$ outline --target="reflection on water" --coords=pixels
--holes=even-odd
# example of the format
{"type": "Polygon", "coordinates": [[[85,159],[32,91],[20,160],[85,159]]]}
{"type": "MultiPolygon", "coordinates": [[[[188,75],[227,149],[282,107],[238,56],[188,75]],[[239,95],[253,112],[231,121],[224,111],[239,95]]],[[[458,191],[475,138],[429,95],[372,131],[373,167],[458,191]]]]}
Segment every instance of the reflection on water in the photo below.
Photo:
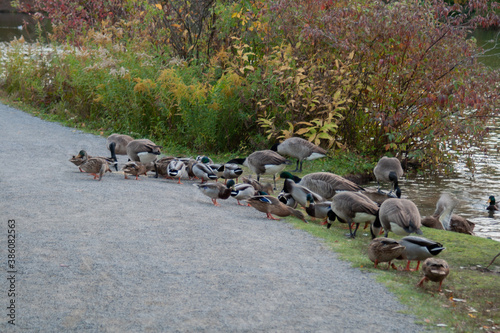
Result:
{"type": "MultiPolygon", "coordinates": [[[[500,202],[500,154],[497,149],[500,142],[500,129],[492,131],[489,137],[486,151],[476,151],[472,157],[475,163],[475,173],[471,172],[466,166],[465,160],[456,164],[456,173],[451,176],[428,176],[408,175],[399,182],[403,193],[402,197],[406,197],[416,203],[422,217],[434,214],[436,202],[444,191],[453,194],[460,202],[453,213],[460,215],[476,224],[474,231],[477,236],[490,238],[500,241],[500,210],[491,214],[486,210],[488,198],[491,194],[500,202]]],[[[376,182],[368,185],[376,186],[376,182]]]]}
{"type": "Polygon", "coordinates": [[[477,58],[482,63],[492,68],[496,69],[500,69],[500,30],[480,30],[482,29],[474,31],[472,34],[473,37],[477,39],[477,45],[484,49],[485,53],[477,58]]]}
{"type": "Polygon", "coordinates": [[[13,40],[22,36],[28,41],[33,34],[33,30],[30,23],[27,28],[24,23],[27,22],[33,22],[30,16],[26,14],[10,13],[0,13],[0,42],[8,42],[13,40]]]}

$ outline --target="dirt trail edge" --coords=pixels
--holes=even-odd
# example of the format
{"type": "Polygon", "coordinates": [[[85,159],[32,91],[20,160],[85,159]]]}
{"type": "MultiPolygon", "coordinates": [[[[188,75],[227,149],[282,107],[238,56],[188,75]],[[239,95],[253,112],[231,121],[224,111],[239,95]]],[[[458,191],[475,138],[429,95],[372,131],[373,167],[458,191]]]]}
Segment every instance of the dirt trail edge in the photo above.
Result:
{"type": "MultiPolygon", "coordinates": [[[[216,207],[187,180],[182,186],[173,181],[143,177],[125,180],[122,173],[106,174],[101,181],[95,181],[67,160],[84,148],[92,155],[109,156],[103,138],[39,119],[16,109],[0,104],[0,194],[1,316],[0,331],[53,332],[78,331],[95,332],[416,332],[424,330],[396,299],[385,287],[375,281],[372,275],[350,267],[314,237],[284,222],[267,220],[263,214],[250,207],[238,206],[232,198],[221,202],[221,207],[216,207]],[[15,265],[7,267],[8,232],[15,229],[15,265]],[[12,311],[7,309],[14,301],[14,325],[10,324],[12,311]],[[15,295],[7,296],[9,288],[14,289],[15,295]],[[8,220],[15,220],[15,226],[9,225],[8,220]]],[[[122,165],[127,159],[122,156],[118,160],[122,165]]]]}

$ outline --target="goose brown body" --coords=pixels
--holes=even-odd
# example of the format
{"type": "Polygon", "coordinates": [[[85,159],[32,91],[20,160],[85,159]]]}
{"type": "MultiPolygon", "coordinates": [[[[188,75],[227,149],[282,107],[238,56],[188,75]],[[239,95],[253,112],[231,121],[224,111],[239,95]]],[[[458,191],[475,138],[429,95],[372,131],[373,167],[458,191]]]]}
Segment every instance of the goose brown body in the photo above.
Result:
{"type": "Polygon", "coordinates": [[[324,198],[325,200],[329,200],[337,193],[345,191],[364,191],[364,188],[345,178],[335,174],[327,172],[317,172],[308,174],[301,178],[294,176],[288,172],[284,172],[280,174],[280,178],[286,178],[294,180],[298,184],[305,187],[324,198]]]}
{"type": "MultiPolygon", "coordinates": [[[[391,192],[396,190],[396,193],[399,193],[398,179],[403,176],[404,171],[403,170],[400,162],[396,157],[391,158],[383,156],[378,162],[373,171],[374,174],[380,189],[380,182],[388,183],[392,183],[392,187],[391,192]]],[[[397,195],[400,197],[400,194],[397,195]]]]}
{"type": "Polygon", "coordinates": [[[328,213],[328,223],[327,228],[331,227],[331,222],[337,220],[342,223],[348,223],[351,238],[354,238],[360,223],[372,223],[375,221],[379,208],[377,204],[359,192],[342,192],[335,195],[331,200],[331,209],[328,213]],[[351,228],[352,223],[356,223],[356,229],[352,233],[351,228]]]}
{"type": "Polygon", "coordinates": [[[271,150],[262,150],[260,151],[256,151],[251,154],[246,158],[242,158],[232,159],[226,163],[232,163],[241,164],[247,167],[254,173],[257,175],[257,181],[260,181],[260,176],[264,174],[273,174],[274,188],[276,188],[276,174],[280,173],[289,163],[287,159],[276,152],[271,150]]]}
{"type": "Polygon", "coordinates": [[[270,149],[277,152],[282,155],[293,157],[297,159],[297,163],[295,171],[302,172],[302,164],[304,160],[312,160],[324,157],[327,155],[327,151],[324,149],[304,139],[297,137],[293,137],[287,139],[280,143],[275,144],[270,149]]]}
{"type": "Polygon", "coordinates": [[[412,233],[422,234],[421,228],[421,217],[417,207],[413,202],[407,199],[390,198],[384,201],[381,205],[376,219],[371,226],[372,238],[375,238],[378,234],[382,226],[385,232],[385,237],[387,237],[389,232],[392,232],[396,234],[406,236],[412,233]]]}

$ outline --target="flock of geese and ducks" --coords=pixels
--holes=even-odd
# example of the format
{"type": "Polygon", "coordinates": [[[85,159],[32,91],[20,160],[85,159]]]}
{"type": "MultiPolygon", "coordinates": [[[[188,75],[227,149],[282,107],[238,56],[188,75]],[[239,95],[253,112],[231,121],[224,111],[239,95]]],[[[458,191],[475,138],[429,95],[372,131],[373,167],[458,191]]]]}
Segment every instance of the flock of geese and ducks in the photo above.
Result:
{"type": "MultiPolygon", "coordinates": [[[[106,145],[112,157],[91,157],[83,150],[69,160],[83,171],[89,173],[99,180],[113,167],[118,171],[117,155],[127,155],[129,160],[122,168],[126,179],[129,174],[137,178],[153,170],[156,178],[160,176],[176,180],[181,184],[181,179],[200,179],[200,183],[194,184],[202,193],[210,198],[214,205],[219,205],[217,199],[235,198],[240,206],[242,201],[264,213],[270,219],[277,219],[273,215],[283,217],[292,215],[307,223],[304,213],[296,208],[299,204],[310,217],[322,219],[329,229],[334,221],[347,224],[349,231],[348,237],[355,238],[360,224],[370,227],[372,241],[368,247],[368,257],[376,266],[382,262],[387,262],[389,267],[396,268],[392,261],[396,259],[407,260],[406,270],[410,270],[410,261],[417,261],[416,271],[422,262],[423,279],[416,285],[421,286],[427,280],[439,282],[439,290],[444,279],[450,273],[447,261],[434,257],[445,249],[442,244],[420,236],[409,236],[413,234],[422,235],[421,226],[473,234],[474,224],[452,212],[459,202],[449,194],[443,194],[437,203],[435,213],[422,219],[416,206],[411,200],[402,198],[398,181],[403,175],[401,164],[397,158],[382,157],[373,171],[378,184],[378,189],[364,188],[345,178],[329,172],[317,172],[308,174],[301,178],[283,170],[292,163],[284,156],[297,158],[296,171],[301,172],[303,161],[326,157],[326,151],[304,139],[293,137],[274,145],[268,150],[255,151],[245,158],[236,158],[222,164],[217,164],[204,155],[193,158],[160,157],[162,147],[147,139],[134,139],[128,135],[112,134],[107,139],[106,145]],[[284,181],[284,187],[278,197],[270,195],[276,188],[276,178],[278,174],[284,181]],[[258,178],[242,177],[243,183],[234,182],[244,173],[240,165],[246,166],[258,178]],[[272,175],[274,184],[261,184],[260,177],[265,174],[272,175]],[[380,183],[390,183],[390,192],[380,190],[380,183]],[[388,238],[389,232],[405,236],[400,240],[388,238]],[[219,177],[225,179],[224,183],[217,181],[219,177]]],[[[499,210],[494,197],[490,197],[489,210],[499,210]]]]}

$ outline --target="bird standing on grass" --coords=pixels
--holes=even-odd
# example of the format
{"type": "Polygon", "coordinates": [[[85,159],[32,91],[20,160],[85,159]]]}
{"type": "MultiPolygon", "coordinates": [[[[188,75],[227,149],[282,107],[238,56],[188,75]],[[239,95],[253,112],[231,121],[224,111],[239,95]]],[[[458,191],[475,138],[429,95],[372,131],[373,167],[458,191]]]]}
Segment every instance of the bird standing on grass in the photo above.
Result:
{"type": "Polygon", "coordinates": [[[407,264],[405,270],[410,271],[410,261],[417,260],[417,265],[414,271],[418,271],[420,262],[426,259],[437,255],[445,249],[442,244],[428,239],[423,237],[412,236],[408,236],[403,238],[398,242],[402,245],[406,247],[402,254],[400,259],[407,259],[407,264]]]}
{"type": "Polygon", "coordinates": [[[388,262],[387,270],[391,267],[397,270],[397,267],[393,264],[391,264],[392,261],[400,256],[405,249],[405,247],[395,240],[390,238],[380,237],[382,238],[376,238],[372,240],[368,247],[368,256],[371,261],[374,262],[374,266],[376,269],[380,262],[388,262]]]}
{"type": "Polygon", "coordinates": [[[450,269],[448,264],[445,260],[436,258],[429,258],[424,261],[422,266],[422,270],[424,274],[424,276],[416,286],[423,287],[425,281],[429,281],[438,282],[439,286],[438,291],[441,292],[442,283],[445,278],[449,275],[450,269]]]}
{"type": "Polygon", "coordinates": [[[283,141],[283,142],[274,144],[271,148],[271,150],[277,152],[282,155],[293,157],[297,159],[296,168],[293,172],[302,172],[302,164],[304,160],[312,160],[322,158],[327,155],[327,151],[324,149],[304,139],[297,137],[292,137],[283,141]]]}
{"type": "Polygon", "coordinates": [[[390,231],[398,235],[402,235],[407,236],[411,233],[423,234],[420,228],[421,226],[421,217],[417,207],[413,202],[407,199],[390,198],[384,201],[381,205],[375,220],[371,226],[371,230],[372,238],[375,238],[379,233],[382,226],[385,232],[385,237],[387,237],[390,231]]]}

